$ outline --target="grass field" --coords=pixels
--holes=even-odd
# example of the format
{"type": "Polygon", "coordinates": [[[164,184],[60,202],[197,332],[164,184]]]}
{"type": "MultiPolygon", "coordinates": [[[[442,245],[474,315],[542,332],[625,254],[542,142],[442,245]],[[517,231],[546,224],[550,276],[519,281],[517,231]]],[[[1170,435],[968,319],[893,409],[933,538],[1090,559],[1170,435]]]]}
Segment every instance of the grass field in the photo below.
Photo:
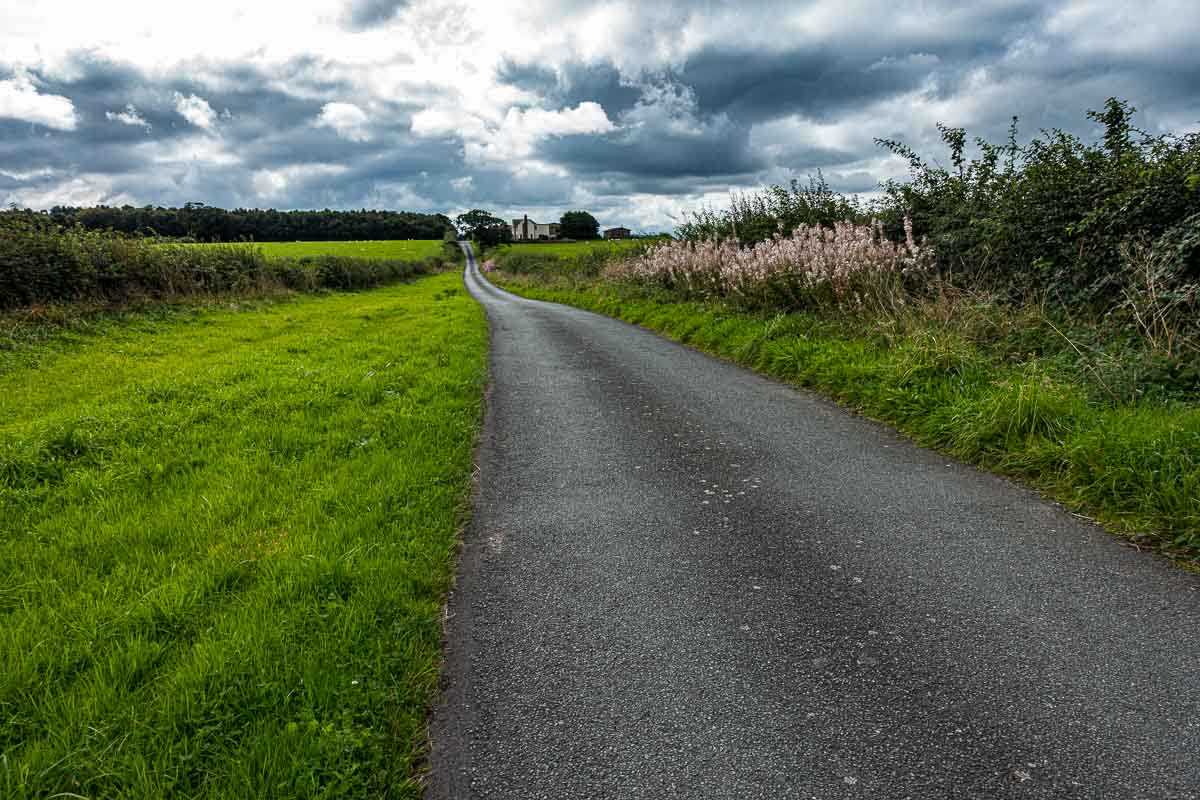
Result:
{"type": "Polygon", "coordinates": [[[503,245],[488,250],[484,255],[484,270],[495,267],[506,272],[516,274],[537,274],[547,276],[557,276],[572,275],[576,277],[597,276],[611,261],[640,252],[651,244],[652,240],[629,239],[625,240],[559,243],[519,243],[503,245]]]}
{"type": "Polygon", "coordinates": [[[482,311],[466,294],[456,273],[366,292],[303,297],[246,311],[207,311],[107,326],[101,334],[58,343],[40,358],[12,360],[0,379],[0,796],[122,798],[419,797],[416,773],[423,750],[425,710],[435,689],[440,639],[440,611],[467,496],[486,368],[487,331],[482,311]]]}
{"type": "Polygon", "coordinates": [[[268,242],[256,243],[268,258],[299,258],[307,256],[328,255],[359,258],[407,260],[417,261],[443,254],[444,246],[442,240],[392,240],[388,241],[304,242],[268,242]]]}
{"type": "Polygon", "coordinates": [[[503,245],[494,252],[498,256],[505,252],[528,253],[550,256],[565,260],[577,259],[587,257],[594,253],[600,253],[606,257],[614,253],[634,251],[646,246],[646,240],[636,239],[627,239],[623,240],[608,240],[571,242],[563,243],[556,242],[544,243],[518,243],[503,245]]]}

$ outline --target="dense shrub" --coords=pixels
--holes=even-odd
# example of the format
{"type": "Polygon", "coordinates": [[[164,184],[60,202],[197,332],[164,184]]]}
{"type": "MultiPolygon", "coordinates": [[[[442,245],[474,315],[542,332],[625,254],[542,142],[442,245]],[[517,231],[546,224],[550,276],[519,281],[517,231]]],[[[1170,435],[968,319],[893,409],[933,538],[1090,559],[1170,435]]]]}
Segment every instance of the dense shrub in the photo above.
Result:
{"type": "Polygon", "coordinates": [[[690,241],[736,241],[745,244],[753,244],[768,240],[777,235],[789,235],[800,226],[815,226],[832,227],[835,223],[847,221],[864,223],[870,220],[856,199],[833,190],[819,173],[805,184],[793,180],[789,187],[773,186],[757,193],[732,195],[729,207],[721,210],[705,209],[689,214],[678,228],[680,238],[690,241]]]}
{"type": "Polygon", "coordinates": [[[330,256],[295,259],[267,259],[259,248],[248,244],[192,245],[160,242],[90,231],[80,227],[61,228],[49,220],[22,214],[0,213],[0,308],[13,308],[48,302],[86,300],[118,303],[137,297],[166,298],[194,294],[234,293],[285,288],[303,291],[322,289],[360,289],[396,280],[436,267],[435,263],[350,258],[330,256]]]}
{"type": "Polygon", "coordinates": [[[1132,272],[1122,265],[1122,248],[1133,242],[1143,243],[1168,260],[1162,279],[1173,286],[1197,281],[1200,268],[1200,134],[1152,136],[1133,127],[1133,107],[1113,97],[1101,112],[1089,112],[1089,117],[1104,128],[1101,140],[1090,144],[1062,130],[1047,131],[1024,146],[1018,144],[1015,117],[1007,144],[998,145],[977,139],[978,157],[967,159],[967,135],[964,129],[938,126],[950,151],[950,168],[930,164],[904,143],[880,139],[882,145],[909,160],[911,180],[884,185],[885,198],[876,210],[894,236],[903,217],[911,217],[917,233],[933,246],[941,273],[962,285],[1002,290],[1012,296],[1047,295],[1060,304],[1104,308],[1125,295],[1132,272]]]}
{"type": "MultiPolygon", "coordinates": [[[[694,253],[709,253],[714,242],[722,245],[709,255],[730,264],[753,258],[755,249],[779,250],[776,240],[818,227],[831,230],[842,220],[860,225],[878,219],[888,240],[899,243],[907,239],[906,220],[930,261],[927,285],[946,291],[973,293],[1016,306],[1033,303],[1067,316],[1106,320],[1134,331],[1168,356],[1200,348],[1200,135],[1151,135],[1135,128],[1133,107],[1112,97],[1102,110],[1087,113],[1103,132],[1093,143],[1056,128],[1020,145],[1016,117],[1003,144],[977,139],[971,156],[965,129],[938,125],[949,152],[948,166],[928,161],[906,144],[889,139],[877,142],[909,162],[910,178],[883,184],[881,198],[865,206],[832,190],[820,176],[803,185],[775,186],[753,195],[735,195],[724,211],[703,210],[688,217],[678,230],[681,239],[697,244],[694,253]]],[[[782,308],[814,306],[796,301],[794,292],[776,292],[782,308]]],[[[791,271],[807,273],[806,264],[795,264],[791,271]]],[[[892,288],[915,288],[910,280],[892,288]]],[[[732,294],[724,284],[715,294],[732,294]]]]}

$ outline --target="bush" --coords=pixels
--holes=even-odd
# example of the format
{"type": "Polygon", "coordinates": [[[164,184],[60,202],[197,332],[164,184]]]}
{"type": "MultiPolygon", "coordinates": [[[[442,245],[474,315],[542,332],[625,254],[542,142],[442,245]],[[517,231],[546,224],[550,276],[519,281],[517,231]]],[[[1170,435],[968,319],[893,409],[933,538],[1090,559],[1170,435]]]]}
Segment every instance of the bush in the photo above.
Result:
{"type": "Polygon", "coordinates": [[[829,228],[840,222],[867,223],[869,218],[856,199],[833,190],[819,172],[805,184],[793,180],[789,187],[775,185],[756,193],[732,195],[730,206],[723,210],[703,209],[688,215],[677,231],[680,238],[693,242],[733,240],[745,244],[754,244],[768,240],[778,235],[788,236],[802,226],[821,226],[829,228]]]}
{"type": "Polygon", "coordinates": [[[1062,130],[1051,130],[1023,146],[1017,144],[1017,118],[1004,145],[975,140],[981,155],[971,160],[966,157],[967,136],[963,129],[938,125],[950,153],[951,168],[930,165],[903,142],[878,140],[882,145],[909,160],[911,180],[888,183],[877,211],[892,236],[899,237],[902,218],[911,217],[917,237],[924,237],[936,252],[939,273],[961,285],[1000,290],[1015,298],[1047,294],[1055,303],[1104,310],[1124,296],[1128,275],[1120,267],[1122,247],[1132,241],[1144,242],[1171,261],[1164,273],[1174,281],[1195,281],[1200,272],[1200,134],[1151,136],[1134,128],[1132,106],[1110,97],[1103,111],[1087,115],[1105,129],[1100,142],[1088,143],[1062,130]]]}

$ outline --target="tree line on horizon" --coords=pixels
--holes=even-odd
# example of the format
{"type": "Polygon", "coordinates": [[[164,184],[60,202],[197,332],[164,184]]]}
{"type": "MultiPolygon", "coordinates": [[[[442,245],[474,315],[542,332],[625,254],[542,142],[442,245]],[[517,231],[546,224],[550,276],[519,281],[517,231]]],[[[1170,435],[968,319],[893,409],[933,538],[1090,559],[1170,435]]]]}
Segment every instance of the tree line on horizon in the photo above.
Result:
{"type": "Polygon", "coordinates": [[[110,231],[135,236],[164,237],[184,241],[210,242],[275,241],[341,241],[419,239],[442,239],[454,226],[446,215],[382,210],[325,210],[224,209],[199,203],[188,203],[181,207],[141,206],[54,207],[44,213],[15,209],[4,213],[40,218],[63,228],[81,227],[93,231],[110,231]]]}

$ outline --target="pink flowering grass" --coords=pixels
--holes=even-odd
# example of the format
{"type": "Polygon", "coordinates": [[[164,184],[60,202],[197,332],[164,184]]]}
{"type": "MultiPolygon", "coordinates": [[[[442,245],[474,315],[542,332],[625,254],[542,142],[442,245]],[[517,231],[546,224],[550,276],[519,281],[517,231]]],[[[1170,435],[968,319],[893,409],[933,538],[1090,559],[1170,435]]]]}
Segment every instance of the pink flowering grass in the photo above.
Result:
{"type": "Polygon", "coordinates": [[[931,253],[914,241],[910,221],[905,221],[906,242],[896,244],[885,237],[878,222],[866,226],[843,221],[831,227],[801,226],[788,236],[778,236],[748,247],[733,241],[672,241],[650,248],[644,255],[614,264],[606,273],[608,278],[661,286],[697,298],[725,297],[756,307],[793,308],[835,307],[845,309],[867,307],[883,310],[905,304],[905,295],[925,283],[932,263],[931,253]]]}

